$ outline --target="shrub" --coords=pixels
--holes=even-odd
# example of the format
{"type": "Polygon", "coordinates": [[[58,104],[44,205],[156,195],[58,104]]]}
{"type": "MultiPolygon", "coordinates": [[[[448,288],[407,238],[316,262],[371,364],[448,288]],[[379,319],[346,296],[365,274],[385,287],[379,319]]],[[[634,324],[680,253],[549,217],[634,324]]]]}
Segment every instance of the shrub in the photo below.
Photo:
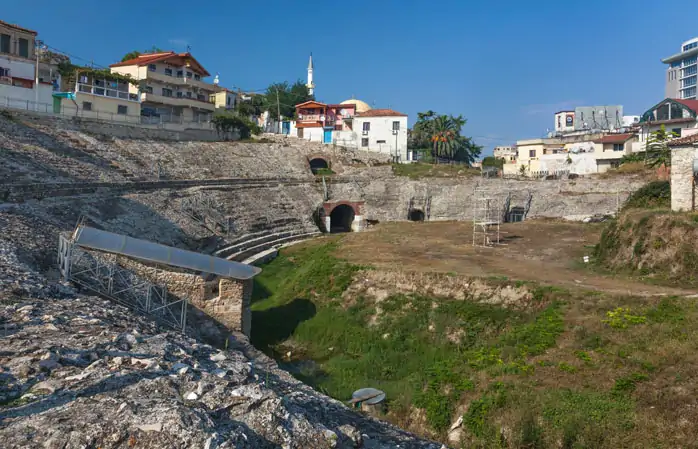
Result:
{"type": "Polygon", "coordinates": [[[616,329],[624,329],[632,325],[644,324],[647,319],[645,316],[639,315],[632,315],[630,308],[619,307],[606,313],[607,319],[601,321],[602,322],[616,329]]]}
{"type": "Polygon", "coordinates": [[[671,189],[669,181],[654,181],[642,187],[632,194],[630,196],[624,205],[624,209],[631,208],[642,208],[646,209],[653,208],[669,208],[671,204],[671,189]]]}
{"type": "Polygon", "coordinates": [[[233,134],[234,133],[238,133],[240,139],[249,139],[253,133],[256,135],[261,133],[261,129],[254,123],[245,117],[229,113],[222,113],[214,116],[212,120],[217,132],[222,139],[231,139],[233,134]]]}

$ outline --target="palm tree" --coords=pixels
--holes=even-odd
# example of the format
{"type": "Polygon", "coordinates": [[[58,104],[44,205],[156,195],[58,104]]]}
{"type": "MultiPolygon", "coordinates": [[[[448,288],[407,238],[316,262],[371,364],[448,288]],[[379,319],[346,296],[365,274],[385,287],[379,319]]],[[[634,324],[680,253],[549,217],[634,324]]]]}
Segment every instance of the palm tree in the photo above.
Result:
{"type": "Polygon", "coordinates": [[[461,135],[461,130],[467,121],[460,115],[456,117],[444,115],[440,115],[433,118],[431,140],[433,145],[432,154],[435,157],[444,158],[452,160],[458,160],[470,163],[474,160],[476,155],[480,153],[480,147],[473,144],[470,139],[461,135]]]}

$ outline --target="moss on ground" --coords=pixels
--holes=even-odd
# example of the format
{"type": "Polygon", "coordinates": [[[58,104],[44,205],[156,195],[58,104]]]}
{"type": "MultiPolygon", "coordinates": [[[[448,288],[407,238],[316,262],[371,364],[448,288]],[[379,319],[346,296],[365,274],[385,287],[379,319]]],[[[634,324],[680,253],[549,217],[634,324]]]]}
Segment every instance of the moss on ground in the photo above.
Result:
{"type": "MultiPolygon", "coordinates": [[[[435,296],[392,294],[378,302],[366,298],[342,296],[360,268],[333,256],[341,242],[323,241],[285,250],[257,276],[253,312],[253,343],[273,355],[303,381],[340,400],[347,400],[355,389],[371,386],[386,391],[390,410],[386,418],[409,429],[445,441],[450,425],[462,415],[463,447],[562,447],[576,448],[647,447],[672,447],[677,441],[658,437],[675,424],[675,407],[688,407],[692,394],[657,396],[657,389],[691,388],[692,356],[698,321],[696,300],[616,298],[597,293],[574,292],[542,286],[534,290],[535,300],[525,310],[435,296]],[[420,409],[427,424],[414,419],[414,409],[420,409]],[[636,425],[641,421],[652,425],[636,425]]],[[[693,408],[682,408],[682,416],[693,420],[693,408]]]]}

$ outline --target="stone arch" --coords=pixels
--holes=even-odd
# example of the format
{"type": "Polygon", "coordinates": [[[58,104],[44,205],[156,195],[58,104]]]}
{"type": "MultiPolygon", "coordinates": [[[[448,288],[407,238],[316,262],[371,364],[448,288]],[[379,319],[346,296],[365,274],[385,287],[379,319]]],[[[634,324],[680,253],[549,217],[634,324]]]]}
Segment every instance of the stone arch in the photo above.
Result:
{"type": "Polygon", "coordinates": [[[409,221],[417,222],[421,222],[425,221],[425,212],[419,209],[411,209],[409,212],[408,217],[409,221]]]}
{"type": "Polygon", "coordinates": [[[317,155],[312,155],[308,157],[309,166],[313,174],[317,174],[318,170],[325,169],[331,169],[331,163],[330,159],[326,156],[321,154],[315,154],[317,155]]]}
{"type": "Polygon", "coordinates": [[[351,232],[353,223],[356,215],[354,208],[348,204],[339,204],[332,209],[330,213],[330,233],[347,232],[351,232]]]}

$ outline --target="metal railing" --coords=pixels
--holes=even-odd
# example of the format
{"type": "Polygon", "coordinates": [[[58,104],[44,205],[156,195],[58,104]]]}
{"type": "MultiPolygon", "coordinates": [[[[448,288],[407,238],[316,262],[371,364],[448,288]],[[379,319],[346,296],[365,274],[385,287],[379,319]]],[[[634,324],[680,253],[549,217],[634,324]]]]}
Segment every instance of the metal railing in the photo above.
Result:
{"type": "Polygon", "coordinates": [[[194,120],[184,120],[182,115],[162,113],[151,116],[125,114],[80,108],[67,99],[57,105],[10,97],[0,96],[0,109],[12,109],[22,111],[27,111],[39,114],[69,118],[76,118],[95,119],[120,124],[143,125],[154,126],[167,129],[169,125],[180,125],[173,128],[180,129],[215,129],[209,118],[202,119],[198,117],[194,120]]]}

